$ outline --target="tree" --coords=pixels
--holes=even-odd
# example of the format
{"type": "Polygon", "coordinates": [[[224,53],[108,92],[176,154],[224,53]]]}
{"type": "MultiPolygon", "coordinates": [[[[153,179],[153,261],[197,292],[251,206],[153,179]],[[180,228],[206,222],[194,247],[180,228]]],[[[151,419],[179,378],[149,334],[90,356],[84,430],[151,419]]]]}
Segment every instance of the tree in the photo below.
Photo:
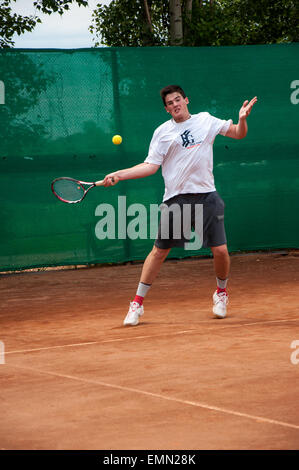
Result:
{"type": "Polygon", "coordinates": [[[100,2],[93,14],[93,21],[90,30],[95,35],[95,46],[99,46],[101,43],[108,46],[158,46],[165,45],[168,40],[169,10],[169,0],[112,0],[109,5],[102,5],[100,2]]]}
{"type": "MultiPolygon", "coordinates": [[[[0,16],[1,20],[0,25],[0,48],[9,48],[14,46],[13,36],[16,32],[19,36],[27,31],[32,31],[38,23],[41,23],[41,20],[37,14],[28,16],[23,16],[12,12],[12,4],[17,0],[0,0],[0,16]]],[[[76,3],[80,6],[88,6],[88,1],[84,0],[36,0],[32,2],[37,12],[41,12],[49,15],[53,13],[57,12],[61,15],[69,9],[70,4],[76,3]]]]}
{"type": "Polygon", "coordinates": [[[183,45],[183,32],[182,11],[182,7],[181,0],[169,0],[170,25],[169,29],[170,37],[170,45],[183,45]]]}
{"type": "Polygon", "coordinates": [[[108,6],[99,4],[93,14],[93,22],[89,30],[95,35],[95,46],[102,44],[109,46],[167,46],[171,45],[194,46],[207,46],[249,44],[266,44],[299,41],[296,0],[113,0],[108,6]]]}
{"type": "Polygon", "coordinates": [[[228,27],[229,32],[234,34],[232,44],[266,44],[288,42],[296,42],[299,40],[298,25],[298,14],[297,5],[294,0],[234,0],[233,2],[229,0],[222,0],[221,3],[225,12],[225,22],[228,27]]]}

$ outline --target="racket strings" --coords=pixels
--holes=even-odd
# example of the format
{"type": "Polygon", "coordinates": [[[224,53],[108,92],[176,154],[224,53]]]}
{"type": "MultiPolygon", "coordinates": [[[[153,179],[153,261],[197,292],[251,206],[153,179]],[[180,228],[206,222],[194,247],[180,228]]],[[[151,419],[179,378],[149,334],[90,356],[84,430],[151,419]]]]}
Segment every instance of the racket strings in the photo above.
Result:
{"type": "Polygon", "coordinates": [[[85,193],[85,189],[81,185],[79,182],[71,180],[63,179],[54,182],[53,187],[53,189],[57,196],[61,199],[66,201],[73,202],[78,201],[82,199],[85,193]]]}

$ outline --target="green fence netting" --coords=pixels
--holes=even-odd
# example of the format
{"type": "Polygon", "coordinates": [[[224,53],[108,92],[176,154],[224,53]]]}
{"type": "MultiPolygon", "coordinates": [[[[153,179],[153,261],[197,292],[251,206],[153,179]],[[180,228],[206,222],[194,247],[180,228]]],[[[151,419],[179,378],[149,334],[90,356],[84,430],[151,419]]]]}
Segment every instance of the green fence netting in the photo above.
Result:
{"type": "MultiPolygon", "coordinates": [[[[238,111],[244,100],[257,95],[259,100],[248,120],[249,130],[247,139],[237,141],[221,136],[216,137],[214,148],[214,172],[217,189],[226,203],[226,229],[229,251],[266,249],[299,248],[299,156],[298,152],[299,76],[298,64],[299,44],[284,45],[184,48],[110,48],[67,50],[2,50],[0,54],[0,188],[1,238],[0,271],[43,266],[143,260],[153,245],[156,220],[150,211],[161,203],[164,188],[160,169],[154,176],[139,180],[124,181],[112,188],[99,188],[92,190],[81,204],[65,205],[54,198],[49,187],[52,179],[59,176],[70,176],[88,181],[99,179],[109,172],[137,164],[145,159],[152,134],[156,127],[169,118],[162,105],[158,90],[169,84],[178,83],[185,89],[189,98],[191,114],[206,110],[218,118],[238,120],[238,111]],[[115,217],[114,238],[112,229],[104,226],[104,217],[110,212],[115,217]],[[122,134],[123,144],[114,147],[111,140],[114,134],[122,134]],[[124,234],[124,225],[131,230],[130,238],[124,234]]],[[[209,253],[205,249],[190,251],[174,249],[169,256],[181,257],[209,253]]]]}

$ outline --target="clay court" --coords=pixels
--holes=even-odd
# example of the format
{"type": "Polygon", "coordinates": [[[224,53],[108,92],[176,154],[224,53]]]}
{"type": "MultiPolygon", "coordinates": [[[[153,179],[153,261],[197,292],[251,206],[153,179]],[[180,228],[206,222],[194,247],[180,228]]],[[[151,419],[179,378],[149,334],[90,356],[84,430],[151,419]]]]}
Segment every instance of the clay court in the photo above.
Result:
{"type": "Polygon", "coordinates": [[[123,327],[122,323],[138,282],[142,266],[138,263],[114,266],[1,274],[1,340],[5,350],[0,370],[1,382],[1,404],[0,449],[288,449],[299,449],[299,418],[298,399],[299,377],[299,354],[290,346],[299,336],[298,294],[299,266],[298,252],[266,254],[233,255],[229,288],[230,300],[228,316],[222,320],[214,318],[211,310],[213,292],[215,288],[212,259],[200,258],[166,261],[145,302],[145,314],[137,327],[123,327]]]}

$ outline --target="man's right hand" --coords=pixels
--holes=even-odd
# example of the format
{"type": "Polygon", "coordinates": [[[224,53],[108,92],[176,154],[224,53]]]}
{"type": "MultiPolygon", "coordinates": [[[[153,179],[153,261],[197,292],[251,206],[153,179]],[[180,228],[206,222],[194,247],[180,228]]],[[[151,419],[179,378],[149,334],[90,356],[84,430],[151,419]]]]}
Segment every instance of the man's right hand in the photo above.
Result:
{"type": "Polygon", "coordinates": [[[112,186],[118,183],[119,181],[119,176],[118,178],[116,171],[115,173],[111,173],[105,176],[104,180],[104,184],[103,184],[105,187],[112,186]]]}

